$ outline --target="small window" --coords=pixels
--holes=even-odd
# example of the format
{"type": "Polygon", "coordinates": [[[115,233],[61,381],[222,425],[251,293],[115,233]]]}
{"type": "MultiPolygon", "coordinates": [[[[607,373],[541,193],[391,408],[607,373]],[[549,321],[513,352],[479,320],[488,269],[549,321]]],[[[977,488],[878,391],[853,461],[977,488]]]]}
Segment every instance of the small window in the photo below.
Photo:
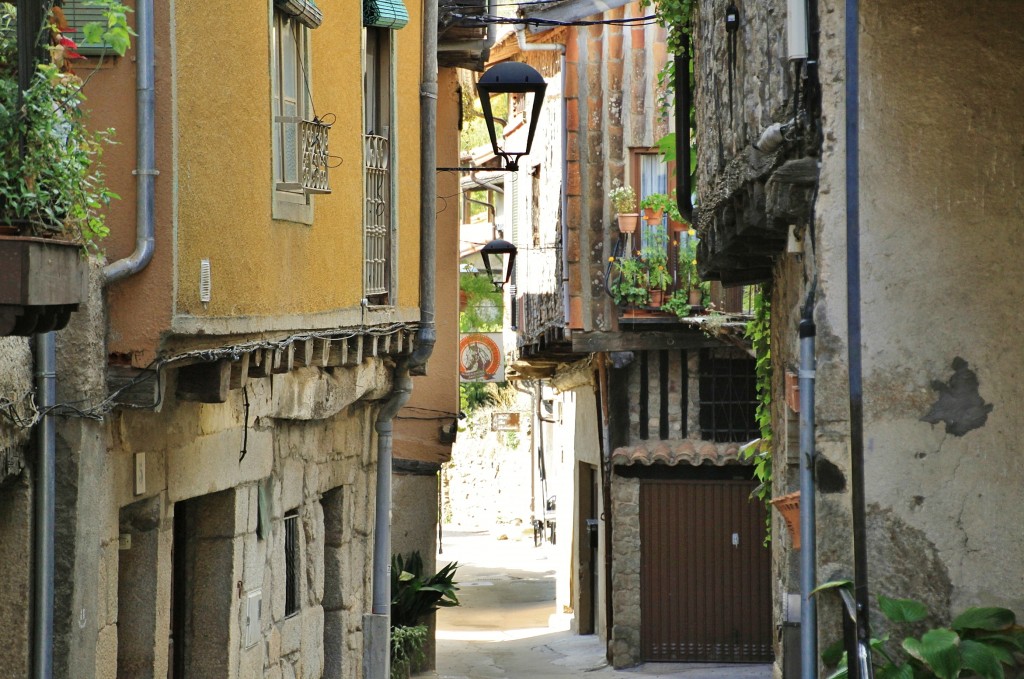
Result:
{"type": "Polygon", "coordinates": [[[285,515],[283,520],[284,528],[285,590],[285,616],[289,617],[299,612],[300,606],[300,596],[299,575],[301,569],[298,539],[298,522],[299,518],[297,510],[292,510],[285,515]]]}
{"type": "Polygon", "coordinates": [[[76,43],[78,52],[84,56],[97,56],[103,54],[110,56],[116,56],[108,44],[101,43],[86,43],[83,28],[87,23],[98,23],[105,26],[104,10],[103,6],[96,6],[89,4],[88,0],[55,0],[54,6],[62,10],[70,30],[68,37],[76,43]]]}
{"type": "Polygon", "coordinates": [[[390,30],[368,26],[366,30],[366,44],[364,86],[364,122],[365,126],[364,149],[365,191],[364,222],[364,295],[372,304],[385,305],[390,303],[393,256],[393,211],[392,188],[393,146],[392,132],[392,42],[390,30]]]}
{"type": "Polygon", "coordinates": [[[760,435],[756,420],[756,410],[757,406],[755,364],[754,359],[704,349],[700,355],[699,383],[701,438],[718,442],[747,442],[760,435]]]}

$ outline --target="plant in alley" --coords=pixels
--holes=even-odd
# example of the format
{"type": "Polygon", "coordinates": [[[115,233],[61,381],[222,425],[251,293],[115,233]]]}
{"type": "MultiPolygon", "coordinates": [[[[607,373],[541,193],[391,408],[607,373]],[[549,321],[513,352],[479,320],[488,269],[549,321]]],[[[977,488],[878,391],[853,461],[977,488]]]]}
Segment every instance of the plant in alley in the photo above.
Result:
{"type": "Polygon", "coordinates": [[[425,575],[422,557],[418,551],[414,551],[405,558],[401,555],[394,555],[392,559],[391,576],[391,612],[392,677],[405,677],[423,658],[422,648],[427,637],[427,627],[421,623],[427,615],[441,607],[458,606],[457,588],[454,578],[458,566],[456,562],[449,563],[435,574],[425,575]]]}

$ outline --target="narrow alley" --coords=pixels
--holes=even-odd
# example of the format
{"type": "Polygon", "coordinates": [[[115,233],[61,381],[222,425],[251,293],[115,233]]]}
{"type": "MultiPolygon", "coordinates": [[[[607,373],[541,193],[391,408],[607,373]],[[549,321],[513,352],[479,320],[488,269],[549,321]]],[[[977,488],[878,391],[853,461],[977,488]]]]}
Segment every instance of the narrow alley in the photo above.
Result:
{"type": "Polygon", "coordinates": [[[571,614],[556,613],[554,606],[556,584],[551,545],[534,546],[531,534],[508,534],[506,539],[488,531],[446,531],[441,541],[442,553],[438,555],[438,565],[457,560],[460,606],[439,610],[437,624],[437,671],[423,676],[441,679],[556,679],[564,677],[626,677],[704,679],[768,679],[772,676],[771,665],[736,665],[651,663],[627,670],[614,670],[606,663],[603,646],[595,635],[579,636],[570,631],[571,614]]]}

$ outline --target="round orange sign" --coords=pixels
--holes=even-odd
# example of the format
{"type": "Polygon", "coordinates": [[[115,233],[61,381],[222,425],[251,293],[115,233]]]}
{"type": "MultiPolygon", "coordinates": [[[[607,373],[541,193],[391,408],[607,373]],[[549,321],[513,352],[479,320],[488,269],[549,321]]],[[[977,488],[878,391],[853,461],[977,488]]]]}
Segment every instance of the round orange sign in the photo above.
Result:
{"type": "Polygon", "coordinates": [[[462,337],[460,344],[459,358],[460,364],[460,375],[463,380],[470,381],[486,381],[494,379],[501,366],[501,359],[500,350],[496,343],[489,336],[482,334],[469,334],[462,337]]]}

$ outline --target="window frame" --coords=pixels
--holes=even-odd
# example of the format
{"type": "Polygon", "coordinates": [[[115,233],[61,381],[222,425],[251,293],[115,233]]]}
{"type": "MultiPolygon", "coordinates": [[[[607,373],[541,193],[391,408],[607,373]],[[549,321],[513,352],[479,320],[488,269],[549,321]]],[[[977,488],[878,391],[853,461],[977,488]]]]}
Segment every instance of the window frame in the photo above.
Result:
{"type": "Polygon", "coordinates": [[[295,18],[276,8],[271,2],[270,14],[271,126],[272,153],[271,158],[272,219],[312,225],[313,221],[313,196],[301,189],[302,162],[302,136],[298,121],[311,118],[312,102],[310,67],[310,29],[295,18]],[[294,123],[279,122],[278,118],[283,116],[283,74],[285,41],[281,38],[286,29],[294,36],[295,62],[296,110],[294,123]],[[294,161],[296,174],[295,180],[300,186],[299,190],[283,189],[282,172],[285,161],[282,148],[285,143],[286,125],[294,125],[296,157],[294,161]]]}

